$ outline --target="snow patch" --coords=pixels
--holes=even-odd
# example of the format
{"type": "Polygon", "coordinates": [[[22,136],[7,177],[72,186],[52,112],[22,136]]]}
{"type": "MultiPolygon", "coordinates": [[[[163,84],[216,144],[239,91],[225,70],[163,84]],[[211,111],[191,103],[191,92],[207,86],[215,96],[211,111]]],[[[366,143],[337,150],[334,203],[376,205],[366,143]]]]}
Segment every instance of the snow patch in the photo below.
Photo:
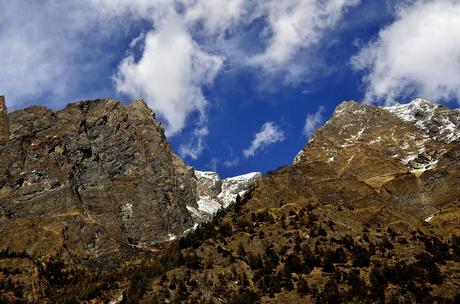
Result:
{"type": "Polygon", "coordinates": [[[304,150],[302,149],[296,156],[293,161],[293,163],[294,165],[299,163],[301,158],[302,158],[303,154],[304,154],[304,150]]]}
{"type": "Polygon", "coordinates": [[[202,211],[208,214],[213,215],[217,213],[222,207],[220,203],[208,196],[201,196],[197,202],[198,206],[198,210],[202,211]]]}
{"type": "Polygon", "coordinates": [[[185,206],[197,224],[209,220],[222,209],[228,207],[235,202],[238,195],[242,198],[257,184],[261,177],[261,172],[254,172],[221,180],[217,173],[209,171],[196,171],[195,174],[197,178],[198,192],[197,206],[185,206]]]}
{"type": "Polygon", "coordinates": [[[434,218],[434,216],[438,214],[440,212],[438,211],[432,214],[428,217],[425,219],[423,220],[428,223],[429,222],[434,218]]]}
{"type": "Polygon", "coordinates": [[[384,108],[388,110],[404,121],[413,124],[416,128],[429,134],[436,140],[443,141],[447,143],[450,143],[460,138],[460,110],[448,110],[440,105],[420,98],[418,98],[407,104],[399,104],[389,107],[384,108]]]}
{"type": "Polygon", "coordinates": [[[258,182],[262,176],[260,172],[253,172],[246,174],[242,175],[225,179],[222,182],[222,192],[218,196],[223,202],[223,207],[226,208],[230,205],[235,202],[236,198],[239,195],[242,199],[258,182]]]}

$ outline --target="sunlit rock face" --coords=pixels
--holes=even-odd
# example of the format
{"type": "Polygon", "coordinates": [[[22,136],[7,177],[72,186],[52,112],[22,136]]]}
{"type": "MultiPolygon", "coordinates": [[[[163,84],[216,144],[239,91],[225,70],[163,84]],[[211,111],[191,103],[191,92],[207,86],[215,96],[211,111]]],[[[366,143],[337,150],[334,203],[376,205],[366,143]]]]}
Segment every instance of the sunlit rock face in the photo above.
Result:
{"type": "Polygon", "coordinates": [[[294,160],[294,167],[302,169],[306,176],[315,176],[316,180],[329,180],[328,184],[313,181],[318,193],[346,202],[353,207],[363,208],[362,216],[369,219],[390,220],[395,218],[392,209],[399,209],[399,217],[412,216],[422,220],[453,204],[460,195],[458,184],[460,176],[460,148],[459,144],[460,132],[460,111],[451,109],[423,99],[417,99],[409,103],[385,108],[351,102],[345,102],[338,106],[330,120],[313,135],[307,144],[294,160]]]}
{"type": "Polygon", "coordinates": [[[9,124],[9,139],[0,142],[0,247],[29,252],[38,255],[53,255],[65,250],[76,256],[92,256],[119,249],[125,246],[148,246],[169,239],[169,234],[177,234],[193,226],[194,222],[186,206],[196,204],[196,184],[192,168],[187,167],[174,154],[164,135],[162,125],[155,120],[153,113],[143,101],[135,101],[130,106],[109,98],[70,104],[65,109],[55,112],[43,107],[35,106],[8,114],[9,124]]]}

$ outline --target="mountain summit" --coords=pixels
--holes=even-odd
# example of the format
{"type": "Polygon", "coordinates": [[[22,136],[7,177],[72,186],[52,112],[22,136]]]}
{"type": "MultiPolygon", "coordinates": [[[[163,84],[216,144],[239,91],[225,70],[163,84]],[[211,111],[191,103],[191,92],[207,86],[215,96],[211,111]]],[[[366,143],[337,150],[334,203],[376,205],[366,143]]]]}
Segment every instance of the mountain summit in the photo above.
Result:
{"type": "Polygon", "coordinates": [[[235,303],[454,303],[459,300],[460,280],[460,147],[457,136],[460,113],[424,100],[416,100],[408,104],[385,108],[350,102],[340,104],[328,122],[316,131],[291,165],[268,173],[251,193],[249,199],[237,208],[232,208],[215,220],[213,225],[179,242],[179,247],[170,252],[169,256],[183,255],[188,260],[173,265],[148,281],[148,292],[131,297],[141,303],[166,302],[170,299],[185,303],[213,301],[235,303]],[[178,289],[165,288],[172,282],[186,282],[178,289]]]}
{"type": "Polygon", "coordinates": [[[141,100],[127,106],[111,99],[75,103],[56,113],[40,106],[7,114],[4,106],[0,108],[0,189],[0,276],[2,300],[44,302],[179,303],[456,303],[460,298],[460,139],[459,132],[460,112],[418,98],[408,104],[384,108],[346,101],[338,106],[329,121],[316,131],[290,165],[268,173],[263,178],[258,172],[222,180],[215,172],[195,171],[174,154],[153,114],[141,100]]]}

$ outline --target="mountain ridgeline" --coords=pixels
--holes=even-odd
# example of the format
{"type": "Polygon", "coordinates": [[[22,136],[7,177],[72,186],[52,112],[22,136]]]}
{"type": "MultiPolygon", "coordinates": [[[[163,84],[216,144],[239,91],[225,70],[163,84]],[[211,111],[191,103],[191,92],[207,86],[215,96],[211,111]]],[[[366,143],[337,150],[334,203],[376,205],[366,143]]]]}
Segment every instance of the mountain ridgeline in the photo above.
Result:
{"type": "Polygon", "coordinates": [[[36,106],[7,114],[4,99],[0,100],[0,302],[77,303],[450,303],[460,302],[460,112],[422,99],[386,108],[347,102],[340,104],[328,122],[316,131],[291,164],[266,174],[252,173],[222,180],[215,172],[195,171],[174,154],[164,135],[163,128],[143,101],[135,101],[130,106],[111,99],[78,102],[56,112],[36,106]]]}

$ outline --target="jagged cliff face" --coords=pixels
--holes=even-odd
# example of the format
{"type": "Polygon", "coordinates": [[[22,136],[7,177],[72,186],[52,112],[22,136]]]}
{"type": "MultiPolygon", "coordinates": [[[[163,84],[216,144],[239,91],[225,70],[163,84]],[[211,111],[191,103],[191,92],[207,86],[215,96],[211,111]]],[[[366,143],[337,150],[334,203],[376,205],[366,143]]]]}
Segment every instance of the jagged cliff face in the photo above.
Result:
{"type": "Polygon", "coordinates": [[[9,126],[9,138],[4,138],[0,143],[0,250],[9,249],[19,252],[24,250],[33,256],[55,255],[59,253],[75,256],[95,256],[128,246],[148,246],[169,239],[169,234],[179,234],[195,224],[185,206],[196,205],[196,188],[193,169],[185,166],[179,158],[174,155],[164,135],[162,126],[155,120],[152,112],[143,101],[136,101],[128,106],[110,99],[72,103],[64,109],[56,112],[36,106],[8,114],[9,126]]]}

